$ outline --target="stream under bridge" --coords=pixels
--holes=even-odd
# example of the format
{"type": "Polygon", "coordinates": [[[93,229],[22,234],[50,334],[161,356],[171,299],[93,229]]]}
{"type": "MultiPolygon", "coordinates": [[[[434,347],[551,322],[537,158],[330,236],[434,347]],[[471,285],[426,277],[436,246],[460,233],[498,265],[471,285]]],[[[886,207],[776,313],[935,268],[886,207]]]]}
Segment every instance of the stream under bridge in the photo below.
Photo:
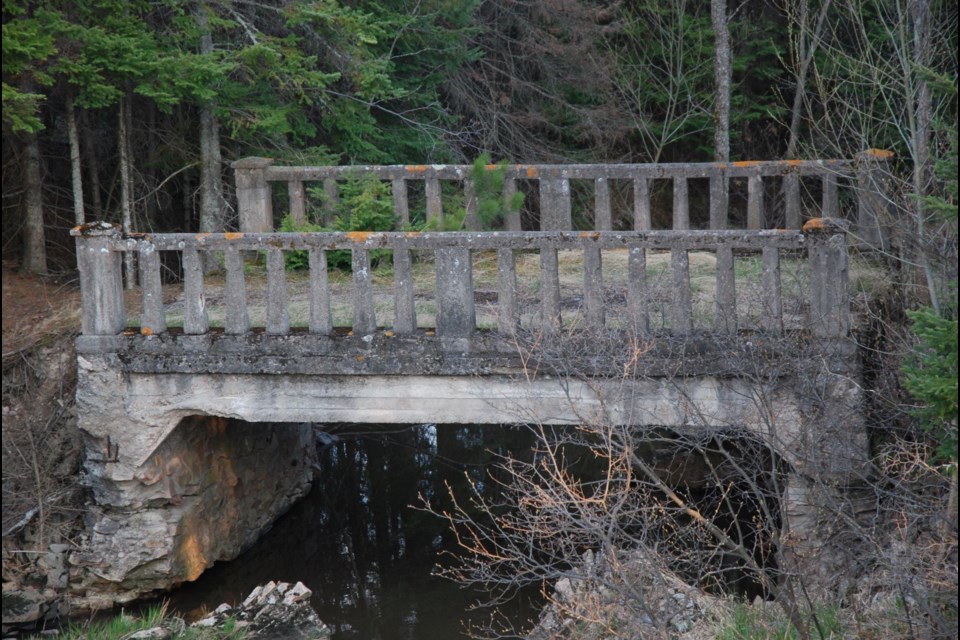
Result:
{"type": "Polygon", "coordinates": [[[93,493],[86,544],[72,555],[78,602],[102,606],[191,580],[216,561],[235,557],[310,487],[314,423],[609,424],[656,427],[682,434],[744,428],[763,440],[787,462],[790,469],[782,503],[801,559],[829,569],[846,550],[826,539],[819,508],[824,485],[840,492],[861,480],[869,460],[861,376],[849,287],[850,246],[865,252],[884,243],[883,153],[874,152],[852,161],[653,165],[514,165],[506,168],[505,198],[522,189],[540,203],[532,214],[504,209],[501,231],[479,231],[470,166],[278,167],[259,157],[234,163],[241,230],[231,233],[128,233],[98,222],[74,229],[81,280],[82,334],[77,338],[79,423],[86,445],[85,475],[93,493]],[[323,190],[325,203],[336,202],[338,183],[368,173],[390,184],[397,219],[407,224],[421,207],[427,220],[441,220],[452,190],[465,208],[463,231],[274,232],[275,203],[299,221],[324,214],[308,195],[323,190]],[[594,189],[590,215],[576,213],[577,181],[594,189]],[[656,229],[657,193],[669,195],[671,224],[656,229]]]}

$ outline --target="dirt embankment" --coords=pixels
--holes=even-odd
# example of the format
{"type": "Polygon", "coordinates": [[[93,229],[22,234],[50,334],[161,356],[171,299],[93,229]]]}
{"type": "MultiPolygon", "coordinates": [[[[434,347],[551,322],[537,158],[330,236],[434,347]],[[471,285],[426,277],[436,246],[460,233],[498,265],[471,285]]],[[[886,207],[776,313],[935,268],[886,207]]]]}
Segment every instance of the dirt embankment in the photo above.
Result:
{"type": "Polygon", "coordinates": [[[62,599],[68,577],[59,561],[73,544],[81,526],[83,498],[78,472],[82,449],[73,409],[76,363],[73,344],[80,327],[79,291],[76,282],[20,275],[4,262],[2,280],[2,526],[4,626],[9,622],[7,607],[8,593],[24,595],[25,609],[18,617],[53,617],[62,612],[56,603],[62,599]]]}

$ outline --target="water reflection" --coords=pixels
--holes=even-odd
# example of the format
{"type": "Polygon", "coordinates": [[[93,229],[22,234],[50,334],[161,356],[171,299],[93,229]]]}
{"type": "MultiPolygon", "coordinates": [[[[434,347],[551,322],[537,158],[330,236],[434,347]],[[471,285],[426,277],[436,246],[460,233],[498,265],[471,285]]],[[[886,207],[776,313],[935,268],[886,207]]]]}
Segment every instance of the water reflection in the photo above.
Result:
{"type": "MultiPolygon", "coordinates": [[[[453,425],[375,426],[340,425],[326,428],[318,434],[321,450],[315,486],[308,496],[275,524],[269,533],[237,560],[217,566],[175,594],[171,605],[181,612],[196,615],[223,602],[237,603],[255,586],[269,580],[301,581],[313,590],[313,606],[339,639],[404,640],[459,637],[465,622],[484,620],[490,612],[468,610],[483,595],[430,575],[440,551],[452,548],[445,522],[410,506],[420,504],[420,494],[441,508],[447,498],[447,482],[461,495],[466,495],[468,481],[485,494],[495,490],[495,483],[488,482],[488,464],[496,454],[526,455],[532,445],[529,431],[501,426],[453,425]]],[[[508,612],[516,625],[537,614],[540,604],[535,592],[517,598],[508,612]]]]}

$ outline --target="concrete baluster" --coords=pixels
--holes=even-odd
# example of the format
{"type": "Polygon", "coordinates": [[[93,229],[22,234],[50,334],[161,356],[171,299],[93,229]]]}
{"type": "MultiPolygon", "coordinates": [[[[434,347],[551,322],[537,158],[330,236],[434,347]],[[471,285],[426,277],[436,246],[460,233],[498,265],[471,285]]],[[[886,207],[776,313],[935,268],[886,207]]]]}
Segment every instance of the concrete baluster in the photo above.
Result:
{"type": "Polygon", "coordinates": [[[604,177],[600,177],[594,181],[595,187],[595,229],[599,231],[608,231],[612,230],[612,222],[611,199],[608,179],[604,177]]]}
{"type": "Polygon", "coordinates": [[[300,226],[305,225],[307,221],[306,217],[305,196],[304,183],[300,180],[292,180],[288,181],[289,207],[291,217],[295,225],[300,226]]]}
{"type": "Polygon", "coordinates": [[[329,291],[326,250],[318,248],[311,248],[309,252],[310,292],[310,309],[309,328],[310,332],[323,335],[331,335],[333,327],[332,321],[330,295],[329,291]]]}
{"type": "Polygon", "coordinates": [[[689,272],[689,258],[687,249],[671,249],[671,263],[673,294],[672,317],[671,322],[672,332],[676,335],[685,335],[691,333],[693,327],[692,320],[692,305],[689,272]]]}
{"type": "Polygon", "coordinates": [[[270,158],[250,157],[234,161],[231,165],[235,173],[235,182],[238,211],[241,231],[247,233],[261,233],[273,231],[272,191],[266,176],[267,169],[273,164],[270,158]]]}
{"type": "Polygon", "coordinates": [[[628,282],[627,299],[630,315],[633,321],[634,329],[637,333],[644,334],[649,332],[648,294],[647,287],[646,260],[646,249],[639,246],[634,246],[629,248],[628,265],[628,282]]]}
{"type": "Polygon", "coordinates": [[[845,337],[850,331],[850,302],[848,292],[848,259],[845,228],[841,222],[821,218],[809,221],[804,228],[806,235],[810,268],[810,318],[811,330],[817,337],[832,338],[845,337]]]}
{"type": "Polygon", "coordinates": [[[392,192],[394,204],[394,212],[403,227],[410,224],[408,193],[406,180],[402,178],[396,178],[392,180],[392,192]]]}
{"type": "Polygon", "coordinates": [[[673,230],[689,230],[690,226],[689,219],[689,206],[688,183],[686,176],[675,176],[673,179],[673,230]]]}
{"type": "Polygon", "coordinates": [[[503,198],[506,211],[506,231],[521,231],[522,227],[520,209],[521,208],[513,206],[513,201],[518,189],[516,178],[505,178],[503,189],[503,198]]]}
{"type": "Polygon", "coordinates": [[[572,229],[572,213],[570,195],[570,186],[569,179],[556,175],[541,175],[540,182],[540,217],[541,231],[563,231],[572,229]]]}
{"type": "Polygon", "coordinates": [[[800,181],[800,175],[795,171],[788,171],[783,177],[783,184],[782,184],[785,206],[785,225],[787,229],[796,230],[800,229],[802,225],[800,181]]]}
{"type": "Polygon", "coordinates": [[[325,224],[330,224],[335,218],[337,214],[337,210],[339,203],[339,188],[336,178],[327,178],[323,180],[324,197],[323,216],[325,224]]]}
{"type": "Polygon", "coordinates": [[[716,307],[715,330],[720,333],[737,333],[737,318],[735,284],[735,263],[732,248],[728,245],[719,245],[716,252],[716,307]]]}
{"type": "Polygon", "coordinates": [[[542,308],[542,328],[545,333],[553,333],[560,329],[561,323],[559,274],[557,248],[552,246],[543,246],[540,251],[541,280],[540,284],[542,308]]]}
{"type": "Polygon", "coordinates": [[[639,231],[648,231],[652,229],[652,222],[650,205],[649,182],[646,177],[641,177],[633,179],[634,214],[634,230],[639,231]]]}
{"type": "Polygon", "coordinates": [[[267,310],[266,333],[270,335],[285,335],[290,333],[290,321],[284,256],[281,250],[271,246],[267,251],[267,310]]]}
{"type": "Polygon", "coordinates": [[[584,253],[584,300],[586,323],[587,328],[592,331],[598,331],[603,329],[605,325],[602,272],[602,260],[600,246],[593,239],[585,238],[583,247],[584,253]]]}
{"type": "Polygon", "coordinates": [[[765,228],[764,191],[763,179],[758,170],[758,172],[748,177],[748,196],[747,227],[751,230],[760,230],[765,228]]]}
{"type": "Polygon", "coordinates": [[[405,247],[393,249],[394,285],[395,315],[394,322],[394,331],[398,334],[413,334],[417,327],[414,292],[414,280],[412,270],[412,261],[411,250],[405,247]]]}
{"type": "Polygon", "coordinates": [[[441,190],[441,186],[438,178],[427,178],[425,184],[427,222],[442,225],[443,221],[443,212],[441,190]]]}
{"type": "Polygon", "coordinates": [[[247,332],[249,328],[249,318],[247,306],[243,255],[236,247],[229,247],[225,252],[226,280],[226,300],[225,333],[232,335],[241,335],[247,332]]]}
{"type": "Polygon", "coordinates": [[[163,304],[160,259],[159,253],[153,244],[147,241],[138,241],[139,257],[140,281],[142,289],[142,312],[140,324],[140,332],[144,335],[158,334],[165,332],[167,327],[163,304]]]}
{"type": "Polygon", "coordinates": [[[197,247],[188,247],[183,248],[182,257],[184,277],[184,333],[190,335],[201,335],[207,333],[209,326],[208,316],[205,304],[203,266],[200,252],[197,247]]]}
{"type": "Polygon", "coordinates": [[[840,217],[839,202],[838,176],[833,172],[829,170],[822,175],[822,216],[825,218],[835,219],[840,217]]]}
{"type": "Polygon", "coordinates": [[[781,281],[779,248],[771,246],[765,246],[762,250],[762,279],[763,303],[761,317],[761,324],[766,331],[778,335],[783,333],[782,303],[781,281]]]}
{"type": "Polygon", "coordinates": [[[498,259],[498,331],[503,334],[510,335],[515,333],[519,327],[519,317],[516,290],[516,261],[514,249],[498,249],[497,253],[498,259]]]}
{"type": "Polygon", "coordinates": [[[374,333],[377,327],[373,294],[372,273],[369,252],[365,247],[355,246],[352,250],[353,294],[353,333],[357,336],[368,335],[374,333]]]}
{"type": "Polygon", "coordinates": [[[476,326],[476,322],[472,273],[472,258],[469,248],[447,246],[436,249],[437,315],[436,323],[438,336],[445,338],[466,338],[472,334],[476,326]]]}
{"type": "Polygon", "coordinates": [[[126,320],[123,292],[123,281],[121,265],[122,259],[120,252],[113,249],[114,244],[120,237],[119,227],[100,223],[103,229],[90,229],[95,223],[82,230],[78,228],[71,232],[76,238],[82,309],[82,332],[86,335],[115,335],[125,328],[126,320]]]}
{"type": "Polygon", "coordinates": [[[466,178],[463,182],[465,210],[464,228],[469,231],[477,231],[481,230],[481,223],[478,216],[478,201],[473,180],[466,178]]]}

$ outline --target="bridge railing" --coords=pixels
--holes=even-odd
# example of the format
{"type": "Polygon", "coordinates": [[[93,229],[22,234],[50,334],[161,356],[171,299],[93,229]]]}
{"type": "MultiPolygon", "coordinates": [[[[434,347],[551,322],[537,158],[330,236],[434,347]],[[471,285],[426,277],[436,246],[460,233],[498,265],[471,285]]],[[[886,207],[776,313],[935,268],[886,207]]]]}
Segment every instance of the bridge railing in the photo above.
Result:
{"type": "MultiPolygon", "coordinates": [[[[612,210],[611,185],[616,181],[632,184],[632,230],[653,230],[651,200],[653,180],[672,182],[672,230],[687,230],[693,225],[721,231],[730,228],[731,181],[746,182],[746,229],[759,230],[775,226],[799,230],[808,217],[850,218],[857,238],[866,246],[882,246],[888,219],[888,167],[891,152],[872,149],[857,155],[856,159],[764,161],[717,163],[607,164],[566,165],[524,164],[506,165],[504,197],[508,202],[524,181],[539,194],[539,211],[533,211],[541,231],[573,230],[571,179],[592,182],[594,195],[591,230],[612,231],[616,217],[612,210]],[[709,198],[698,197],[691,207],[690,180],[707,179],[709,198]],[[776,193],[778,217],[771,216],[770,195],[776,193]],[[816,211],[815,217],[805,215],[805,210],[816,211]]],[[[443,165],[275,166],[268,158],[245,158],[234,162],[241,232],[260,233],[273,231],[274,183],[286,183],[288,198],[287,210],[296,222],[307,221],[308,183],[321,184],[327,208],[337,200],[339,182],[371,175],[391,183],[394,211],[402,225],[411,222],[409,184],[423,182],[426,221],[444,219],[443,183],[454,184],[466,207],[465,228],[478,231],[477,200],[471,177],[472,165],[443,165]]],[[[503,230],[521,231],[520,211],[506,213],[503,230]]]]}
{"type": "Polygon", "coordinates": [[[251,329],[245,254],[265,252],[266,300],[265,333],[282,336],[292,332],[285,252],[306,251],[308,258],[306,331],[321,334],[335,334],[327,253],[349,249],[352,266],[349,327],[356,336],[387,328],[400,335],[418,332],[414,265],[431,270],[430,297],[435,308],[434,334],[441,337],[465,338],[478,328],[475,304],[479,294],[474,284],[473,256],[496,256],[496,296],[496,329],[504,335],[523,329],[552,333],[562,329],[571,312],[578,314],[578,329],[597,330],[610,326],[606,318],[615,298],[629,329],[650,331],[651,304],[663,309],[667,320],[657,327],[681,336],[700,330],[731,334],[748,327],[775,334],[784,332],[784,299],[781,283],[781,257],[805,264],[806,276],[799,303],[801,328],[821,337],[845,336],[850,328],[845,234],[831,223],[811,224],[806,231],[486,232],[425,233],[324,233],[122,234],[117,227],[101,223],[75,228],[81,280],[84,335],[114,335],[134,326],[143,335],[164,333],[168,325],[161,281],[161,252],[178,252],[182,269],[182,331],[187,334],[204,334],[210,331],[203,253],[217,251],[224,267],[222,301],[223,332],[242,335],[251,329]],[[691,277],[691,255],[712,254],[714,295],[712,320],[695,319],[691,277]],[[370,253],[385,249],[392,250],[392,282],[387,286],[393,311],[389,326],[378,316],[370,253]],[[737,266],[745,254],[755,256],[751,267],[760,280],[753,293],[760,298],[759,326],[750,327],[741,313],[737,266]],[[138,253],[142,299],[139,319],[129,318],[124,305],[121,259],[123,252],[138,253]],[[561,256],[582,273],[582,287],[577,295],[561,295],[561,256]],[[623,295],[605,293],[604,261],[620,260],[623,295]],[[519,295],[517,258],[535,266],[535,284],[519,295]],[[648,278],[648,262],[655,259],[664,266],[666,286],[655,294],[648,278]]]}

